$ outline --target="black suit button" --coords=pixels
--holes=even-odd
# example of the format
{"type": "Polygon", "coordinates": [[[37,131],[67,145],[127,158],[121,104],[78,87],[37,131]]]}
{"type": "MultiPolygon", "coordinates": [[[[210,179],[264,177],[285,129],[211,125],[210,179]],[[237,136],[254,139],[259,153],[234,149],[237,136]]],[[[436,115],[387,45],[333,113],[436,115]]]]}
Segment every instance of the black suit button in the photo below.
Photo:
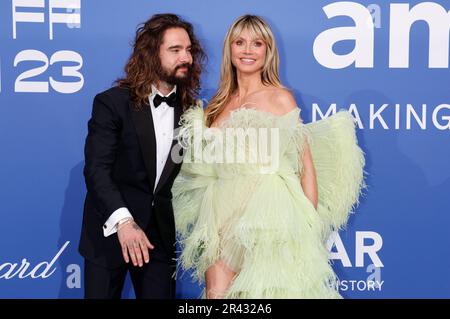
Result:
{"type": "Polygon", "coordinates": [[[107,227],[107,225],[103,225],[103,228],[106,229],[107,227]]]}

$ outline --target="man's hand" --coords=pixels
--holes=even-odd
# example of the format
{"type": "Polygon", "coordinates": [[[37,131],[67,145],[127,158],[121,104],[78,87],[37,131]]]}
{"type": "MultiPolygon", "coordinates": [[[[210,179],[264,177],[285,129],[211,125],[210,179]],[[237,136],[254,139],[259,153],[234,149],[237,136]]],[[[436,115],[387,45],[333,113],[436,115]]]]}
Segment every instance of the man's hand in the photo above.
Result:
{"type": "Polygon", "coordinates": [[[143,267],[143,261],[148,264],[149,260],[149,254],[148,249],[154,249],[154,246],[150,242],[145,234],[139,226],[133,221],[117,228],[118,238],[122,248],[123,257],[127,264],[128,262],[129,264],[130,256],[134,266],[140,265],[138,267],[143,267]]]}

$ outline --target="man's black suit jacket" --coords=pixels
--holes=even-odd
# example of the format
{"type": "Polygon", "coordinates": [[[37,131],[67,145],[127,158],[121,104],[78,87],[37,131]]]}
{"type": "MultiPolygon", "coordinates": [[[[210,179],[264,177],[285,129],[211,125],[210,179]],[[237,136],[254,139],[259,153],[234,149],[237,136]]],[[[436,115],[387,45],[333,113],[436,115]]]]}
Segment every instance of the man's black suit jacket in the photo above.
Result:
{"type": "MultiPolygon", "coordinates": [[[[87,188],[79,250],[80,254],[91,262],[109,268],[114,268],[122,265],[124,261],[117,233],[107,237],[103,236],[103,226],[113,212],[121,207],[127,207],[138,225],[144,230],[149,226],[150,221],[154,220],[159,231],[164,248],[172,261],[175,256],[175,229],[173,211],[171,200],[171,188],[174,180],[179,171],[181,163],[175,163],[170,153],[156,188],[153,192],[156,175],[156,142],[151,111],[148,105],[137,111],[130,97],[129,89],[114,87],[94,97],[92,116],[88,123],[88,133],[85,145],[85,161],[84,174],[87,188]]],[[[179,120],[182,113],[182,107],[179,102],[174,109],[174,130],[179,126],[179,120]]],[[[171,148],[177,144],[175,137],[171,148]]]]}

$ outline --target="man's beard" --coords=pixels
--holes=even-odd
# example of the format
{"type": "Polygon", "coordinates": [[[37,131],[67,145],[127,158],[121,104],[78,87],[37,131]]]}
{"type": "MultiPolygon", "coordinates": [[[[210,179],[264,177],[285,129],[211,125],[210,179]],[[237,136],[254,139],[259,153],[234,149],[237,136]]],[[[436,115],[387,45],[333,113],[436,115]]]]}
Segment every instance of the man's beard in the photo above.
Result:
{"type": "Polygon", "coordinates": [[[189,63],[184,63],[174,68],[174,70],[170,71],[160,66],[159,75],[160,80],[165,82],[171,85],[180,85],[188,83],[191,75],[192,67],[189,63]],[[177,71],[181,68],[182,68],[184,67],[188,70],[181,76],[177,76],[177,71]]]}

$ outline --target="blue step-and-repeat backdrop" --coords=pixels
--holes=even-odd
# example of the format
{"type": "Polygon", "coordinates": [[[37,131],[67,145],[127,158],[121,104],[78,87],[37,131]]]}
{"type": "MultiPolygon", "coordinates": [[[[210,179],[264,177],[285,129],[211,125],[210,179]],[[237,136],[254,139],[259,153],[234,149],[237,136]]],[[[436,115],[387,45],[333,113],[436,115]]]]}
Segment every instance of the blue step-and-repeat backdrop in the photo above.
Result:
{"type": "MultiPolygon", "coordinates": [[[[358,125],[358,139],[366,155],[367,189],[346,230],[329,239],[330,255],[340,280],[340,291],[345,298],[450,298],[450,82],[449,57],[450,3],[446,1],[359,1],[287,0],[269,1],[133,0],[0,0],[0,298],[81,298],[83,294],[83,260],[77,251],[85,192],[83,174],[83,150],[94,94],[110,87],[115,79],[123,75],[123,68],[129,56],[137,25],[156,13],[173,12],[192,22],[209,56],[207,71],[203,76],[202,98],[209,99],[217,88],[223,38],[232,21],[242,14],[251,13],[263,16],[274,29],[281,56],[281,75],[284,84],[293,90],[306,122],[321,119],[342,108],[351,110],[358,125]]],[[[177,281],[177,298],[197,298],[201,290],[187,275],[177,281]]],[[[124,293],[125,298],[134,296],[129,280],[124,293]]]]}

